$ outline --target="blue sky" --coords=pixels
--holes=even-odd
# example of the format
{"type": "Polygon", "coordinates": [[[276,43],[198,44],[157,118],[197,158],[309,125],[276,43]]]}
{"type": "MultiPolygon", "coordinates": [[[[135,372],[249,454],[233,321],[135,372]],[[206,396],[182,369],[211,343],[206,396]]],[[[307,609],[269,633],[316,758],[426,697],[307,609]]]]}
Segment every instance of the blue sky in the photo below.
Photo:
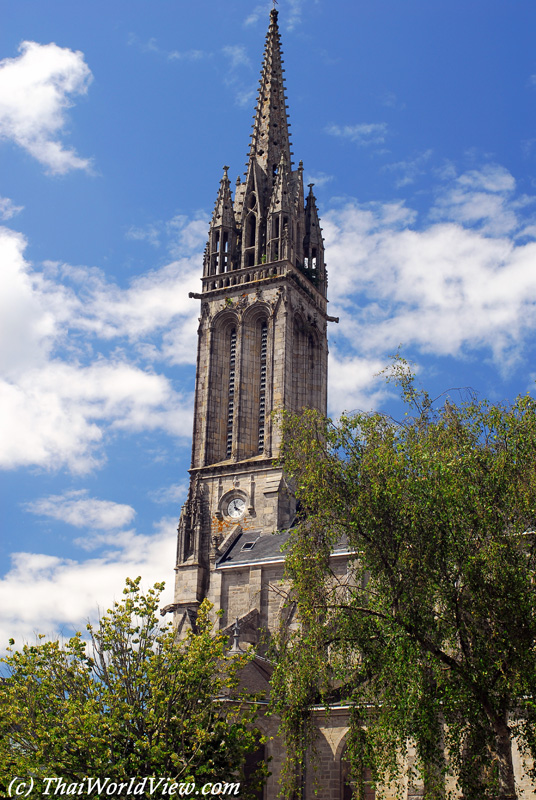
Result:
{"type": "MultiPolygon", "coordinates": [[[[223,164],[229,164],[232,181],[243,172],[271,3],[154,1],[0,0],[0,482],[2,489],[2,535],[0,545],[0,641],[31,639],[35,631],[70,633],[120,594],[125,577],[142,574],[145,586],[162,579],[172,586],[176,525],[188,480],[198,306],[187,294],[199,288],[202,253],[223,164]]],[[[533,0],[364,0],[360,2],[279,0],[293,151],[304,162],[306,182],[314,182],[324,230],[331,314],[341,318],[330,334],[330,411],[396,407],[378,373],[397,347],[416,363],[420,378],[434,392],[465,385],[497,401],[534,389],[536,312],[536,57],[533,44],[536,10],[533,0]]]]}

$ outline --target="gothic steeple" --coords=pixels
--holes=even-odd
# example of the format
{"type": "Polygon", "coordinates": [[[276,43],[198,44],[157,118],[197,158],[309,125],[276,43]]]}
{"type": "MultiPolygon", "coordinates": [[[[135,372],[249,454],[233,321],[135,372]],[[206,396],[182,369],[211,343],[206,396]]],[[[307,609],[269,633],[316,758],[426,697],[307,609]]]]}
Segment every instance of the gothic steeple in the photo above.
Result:
{"type": "Polygon", "coordinates": [[[305,202],[302,164],[292,167],[277,11],[273,9],[270,15],[246,175],[237,181],[233,201],[227,166],[220,181],[205,254],[201,293],[192,295],[201,300],[198,334],[198,348],[190,492],[182,513],[179,528],[175,609],[180,619],[192,614],[206,595],[221,607],[225,586],[223,559],[231,546],[249,550],[255,540],[289,527],[295,515],[295,498],[286,485],[282,468],[274,461],[280,453],[281,432],[273,422],[272,411],[283,408],[297,413],[304,407],[326,412],[327,338],[327,300],[322,235],[312,190],[305,202]],[[241,536],[254,537],[244,544],[241,536]]]}

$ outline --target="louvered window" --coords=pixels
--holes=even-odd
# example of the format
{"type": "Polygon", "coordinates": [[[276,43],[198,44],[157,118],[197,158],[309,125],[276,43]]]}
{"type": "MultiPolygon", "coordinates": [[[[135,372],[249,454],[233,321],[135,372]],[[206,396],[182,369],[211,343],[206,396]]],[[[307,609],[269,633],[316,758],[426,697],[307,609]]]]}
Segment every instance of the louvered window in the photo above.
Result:
{"type": "Polygon", "coordinates": [[[261,328],[261,342],[260,365],[259,419],[258,442],[258,452],[263,454],[265,442],[265,422],[266,400],[266,384],[267,362],[267,323],[263,322],[261,328]]]}
{"type": "Polygon", "coordinates": [[[228,406],[227,419],[227,430],[226,457],[231,459],[232,453],[233,427],[234,417],[235,383],[236,355],[236,329],[233,328],[230,336],[230,355],[229,378],[228,406]]]}

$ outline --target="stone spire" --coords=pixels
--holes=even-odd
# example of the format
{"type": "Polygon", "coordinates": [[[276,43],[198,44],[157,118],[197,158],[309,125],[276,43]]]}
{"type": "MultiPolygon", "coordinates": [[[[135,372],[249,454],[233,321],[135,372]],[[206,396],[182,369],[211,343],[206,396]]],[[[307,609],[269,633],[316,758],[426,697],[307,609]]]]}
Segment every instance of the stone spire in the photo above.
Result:
{"type": "Polygon", "coordinates": [[[291,165],[291,156],[285,93],[278,22],[278,12],[274,7],[270,14],[270,23],[267,35],[258,96],[249,156],[249,162],[256,160],[268,177],[276,174],[282,155],[289,168],[291,165]]]}

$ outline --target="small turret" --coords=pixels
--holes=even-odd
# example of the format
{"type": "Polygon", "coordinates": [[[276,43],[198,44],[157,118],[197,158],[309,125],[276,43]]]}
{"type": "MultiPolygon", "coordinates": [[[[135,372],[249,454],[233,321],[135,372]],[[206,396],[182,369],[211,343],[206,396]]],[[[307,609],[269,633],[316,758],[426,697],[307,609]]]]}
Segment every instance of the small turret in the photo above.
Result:
{"type": "Polygon", "coordinates": [[[325,297],[326,291],[326,273],[324,259],[324,249],[323,240],[316,203],[316,199],[312,191],[314,184],[309,184],[309,192],[306,203],[305,212],[304,262],[304,269],[311,281],[325,297]]]}
{"type": "Polygon", "coordinates": [[[234,268],[234,262],[236,251],[237,233],[228,173],[229,167],[224,166],[224,174],[221,181],[209,231],[209,239],[207,247],[207,255],[205,261],[205,275],[215,275],[228,272],[234,268]]]}

